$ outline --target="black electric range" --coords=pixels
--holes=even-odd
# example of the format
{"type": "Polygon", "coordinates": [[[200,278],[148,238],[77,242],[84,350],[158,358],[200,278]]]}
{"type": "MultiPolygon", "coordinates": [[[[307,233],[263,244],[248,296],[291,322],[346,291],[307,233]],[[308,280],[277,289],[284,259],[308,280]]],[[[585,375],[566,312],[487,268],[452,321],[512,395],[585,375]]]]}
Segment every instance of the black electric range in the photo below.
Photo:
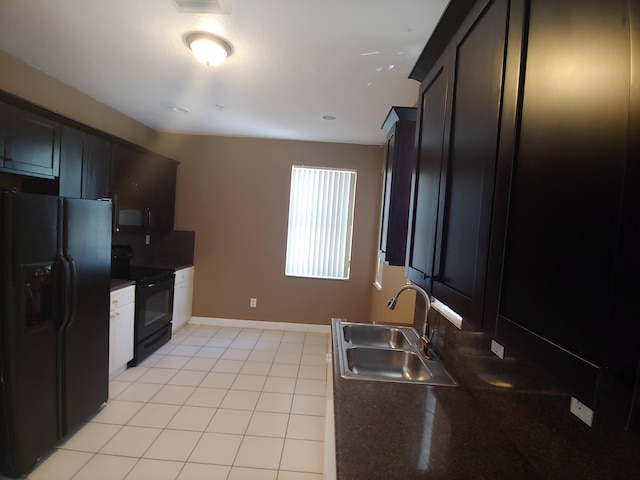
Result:
{"type": "Polygon", "coordinates": [[[112,254],[111,277],[115,279],[134,280],[136,285],[134,325],[134,359],[128,363],[130,367],[138,364],[170,340],[172,332],[172,323],[175,273],[173,269],[151,267],[131,265],[132,249],[127,246],[112,246],[112,254]]]}

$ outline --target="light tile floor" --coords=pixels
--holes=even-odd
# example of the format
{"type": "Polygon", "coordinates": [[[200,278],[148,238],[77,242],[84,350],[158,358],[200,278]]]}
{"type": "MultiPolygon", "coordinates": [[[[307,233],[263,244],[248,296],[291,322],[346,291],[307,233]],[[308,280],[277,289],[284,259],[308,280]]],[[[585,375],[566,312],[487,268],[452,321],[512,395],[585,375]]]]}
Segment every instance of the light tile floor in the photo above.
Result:
{"type": "Polygon", "coordinates": [[[46,459],[27,477],[31,480],[321,480],[323,471],[327,335],[302,332],[188,325],[175,333],[171,341],[139,366],[126,371],[110,383],[110,400],[104,408],[46,459]]]}

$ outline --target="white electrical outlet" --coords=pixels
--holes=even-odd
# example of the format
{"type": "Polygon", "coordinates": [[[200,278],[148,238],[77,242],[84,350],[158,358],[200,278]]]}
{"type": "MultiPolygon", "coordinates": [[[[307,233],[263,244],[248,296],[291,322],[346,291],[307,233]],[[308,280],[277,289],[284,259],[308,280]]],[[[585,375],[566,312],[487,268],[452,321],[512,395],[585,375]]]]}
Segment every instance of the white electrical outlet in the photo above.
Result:
{"type": "Polygon", "coordinates": [[[257,298],[250,298],[250,307],[252,308],[256,308],[257,306],[257,298]]]}
{"type": "Polygon", "coordinates": [[[145,245],[150,245],[150,235],[146,235],[145,238],[145,245]]]}
{"type": "Polygon", "coordinates": [[[492,340],[491,343],[491,351],[497,356],[502,359],[504,359],[504,347],[498,343],[494,340],[492,340]]]}
{"type": "Polygon", "coordinates": [[[586,424],[591,427],[593,421],[594,411],[589,408],[574,397],[571,397],[570,412],[580,419],[586,424]]]}

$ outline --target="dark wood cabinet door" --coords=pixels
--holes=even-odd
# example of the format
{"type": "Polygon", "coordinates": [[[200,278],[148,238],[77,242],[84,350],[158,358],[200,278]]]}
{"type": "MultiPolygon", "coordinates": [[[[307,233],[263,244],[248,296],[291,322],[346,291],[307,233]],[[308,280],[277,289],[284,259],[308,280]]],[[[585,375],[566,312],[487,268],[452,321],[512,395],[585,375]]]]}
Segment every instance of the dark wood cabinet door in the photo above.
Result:
{"type": "Polygon", "coordinates": [[[121,144],[116,144],[112,146],[111,157],[111,187],[113,191],[122,194],[128,192],[139,192],[142,188],[142,184],[144,164],[142,160],[142,154],[138,151],[127,145],[121,144]]]}
{"type": "Polygon", "coordinates": [[[60,126],[57,122],[10,105],[1,105],[0,110],[3,125],[4,135],[3,168],[8,171],[25,175],[33,175],[48,178],[53,178],[59,175],[60,126]]]}
{"type": "Polygon", "coordinates": [[[59,195],[77,198],[96,199],[110,197],[110,182],[111,172],[110,143],[107,139],[64,125],[61,131],[59,195]]]}
{"type": "Polygon", "coordinates": [[[7,132],[7,127],[8,115],[6,107],[3,103],[0,103],[0,167],[4,167],[5,152],[5,148],[7,132]]]}
{"type": "MultiPolygon", "coordinates": [[[[496,330],[497,340],[528,350],[561,377],[582,402],[594,406],[598,382],[611,359],[607,357],[605,345],[616,331],[636,336],[638,329],[627,315],[612,319],[611,312],[619,243],[626,235],[620,228],[628,168],[638,161],[629,151],[630,139],[629,109],[631,84],[628,2],[621,0],[602,2],[590,0],[535,0],[530,5],[518,141],[512,165],[508,196],[503,195],[496,201],[509,203],[504,238],[496,240],[505,244],[500,274],[500,294],[496,330]]],[[[631,379],[628,389],[635,388],[631,379]]]]}
{"type": "Polygon", "coordinates": [[[156,220],[156,228],[165,231],[171,231],[174,227],[175,201],[176,191],[177,165],[175,162],[165,160],[162,175],[159,184],[160,187],[155,194],[158,198],[157,208],[159,209],[159,216],[156,220]]]}
{"type": "Polygon", "coordinates": [[[433,276],[433,295],[455,310],[478,329],[482,324],[495,173],[506,40],[508,1],[496,0],[491,2],[484,2],[481,9],[475,8],[456,36],[453,50],[450,88],[452,92],[452,105],[441,171],[437,235],[433,276]]]}
{"type": "MultiPolygon", "coordinates": [[[[636,434],[640,434],[640,349],[640,305],[638,298],[637,280],[640,266],[640,179],[640,135],[632,133],[629,138],[629,158],[625,180],[623,205],[620,218],[620,233],[617,254],[617,267],[614,273],[614,280],[611,316],[613,320],[610,330],[616,334],[609,336],[606,348],[607,376],[615,379],[612,384],[620,386],[623,395],[611,395],[603,389],[599,390],[598,402],[606,407],[608,411],[623,411],[628,401],[632,402],[631,412],[626,418],[626,426],[636,434]],[[632,387],[634,375],[636,379],[635,387],[632,387]]],[[[640,2],[629,2],[631,33],[631,78],[640,78],[640,2]]],[[[640,132],[640,82],[634,82],[630,94],[630,107],[629,112],[630,132],[640,132]]]]}
{"type": "Polygon", "coordinates": [[[429,291],[431,290],[431,277],[433,273],[433,262],[437,232],[438,208],[438,199],[440,195],[440,179],[445,123],[445,107],[447,103],[447,57],[445,53],[423,82],[420,91],[420,109],[418,117],[418,157],[415,174],[412,183],[409,227],[410,231],[407,248],[407,263],[405,270],[408,279],[429,291]]]}
{"type": "Polygon", "coordinates": [[[420,91],[420,104],[417,123],[418,146],[416,170],[412,183],[408,242],[405,272],[409,280],[430,291],[437,231],[438,205],[443,148],[447,99],[448,58],[445,52],[423,82],[420,91]]]}
{"type": "Polygon", "coordinates": [[[84,147],[84,132],[70,126],[64,125],[61,130],[60,165],[59,190],[59,195],[65,197],[82,198],[83,155],[84,147]]]}
{"type": "Polygon", "coordinates": [[[149,228],[153,230],[169,231],[173,229],[174,217],[174,208],[176,188],[176,184],[177,164],[173,161],[158,156],[152,155],[146,159],[145,175],[146,189],[146,195],[148,199],[150,211],[149,228]]]}
{"type": "Polygon", "coordinates": [[[395,142],[395,125],[388,134],[387,137],[385,157],[385,168],[383,174],[383,183],[382,204],[379,241],[378,247],[379,257],[388,263],[388,242],[387,237],[389,230],[389,206],[391,199],[391,192],[393,176],[393,169],[395,142]]]}
{"type": "Polygon", "coordinates": [[[105,139],[88,134],[86,134],[83,167],[83,198],[94,199],[104,198],[110,196],[111,165],[110,148],[110,142],[105,139]]]}
{"type": "Polygon", "coordinates": [[[411,190],[411,180],[416,161],[415,148],[415,127],[416,109],[407,107],[392,107],[382,128],[388,128],[384,176],[379,241],[378,249],[380,258],[390,265],[399,266],[404,266],[405,262],[411,190]]]}

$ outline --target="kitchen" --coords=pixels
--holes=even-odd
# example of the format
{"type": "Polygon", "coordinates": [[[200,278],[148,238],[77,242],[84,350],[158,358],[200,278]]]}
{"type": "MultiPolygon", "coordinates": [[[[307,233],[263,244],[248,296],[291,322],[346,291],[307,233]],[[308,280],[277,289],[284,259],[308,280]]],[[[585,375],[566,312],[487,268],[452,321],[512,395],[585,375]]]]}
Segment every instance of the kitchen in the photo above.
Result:
{"type": "MultiPolygon", "coordinates": [[[[263,320],[304,319],[310,323],[327,324],[330,317],[338,315],[353,320],[366,321],[378,315],[370,305],[382,297],[385,302],[390,295],[372,290],[378,221],[377,214],[380,202],[379,175],[381,150],[378,146],[284,143],[266,140],[158,134],[111,111],[105,113],[105,107],[3,53],[2,89],[45,105],[78,120],[86,120],[87,111],[102,112],[105,117],[95,121],[112,125],[107,130],[116,135],[123,131],[122,136],[180,161],[176,198],[176,229],[197,231],[196,245],[217,245],[211,249],[196,248],[196,275],[193,310],[195,316],[207,316],[212,292],[219,292],[221,297],[211,299],[221,306],[215,316],[234,318],[250,318],[254,315],[264,315],[263,320]],[[327,157],[344,158],[355,165],[360,175],[358,189],[363,199],[356,208],[370,208],[355,215],[365,221],[354,228],[354,262],[353,276],[348,285],[314,287],[310,292],[302,286],[272,283],[274,269],[281,277],[281,262],[274,260],[274,255],[282,255],[283,235],[255,235],[256,227],[269,229],[279,220],[273,218],[275,211],[286,211],[286,186],[260,181],[271,174],[271,165],[288,158],[302,156],[314,158],[327,157]],[[202,218],[214,218],[223,227],[216,230],[201,227],[202,218]],[[204,163],[217,151],[223,161],[212,170],[204,163]],[[240,244],[242,255],[233,256],[228,252],[235,242],[240,244]],[[259,309],[252,310],[247,299],[257,296],[259,309]],[[331,298],[336,301],[325,311],[322,298],[331,298]],[[224,274],[216,275],[213,268],[198,270],[201,265],[213,265],[224,274]],[[277,198],[278,208],[269,207],[264,200],[277,198]],[[227,300],[241,306],[237,312],[226,304],[227,300]],[[271,286],[280,296],[272,302],[271,286]],[[243,288],[236,294],[230,290],[231,285],[243,288]],[[250,176],[246,174],[248,166],[257,173],[250,176]],[[309,302],[317,302],[318,308],[309,309],[309,302]],[[230,211],[230,207],[238,203],[239,211],[230,211]],[[234,236],[220,237],[224,232],[233,232],[234,236]],[[264,266],[260,261],[265,258],[271,259],[264,266]],[[138,132],[138,138],[131,139],[132,132],[138,132]],[[247,192],[240,199],[237,191],[247,192]],[[259,154],[260,162],[251,159],[259,154]],[[309,318],[309,310],[313,310],[313,318],[309,318]]],[[[519,439],[518,449],[530,442],[528,456],[548,465],[547,476],[554,478],[553,462],[549,460],[554,449],[559,449],[559,455],[579,454],[577,436],[597,446],[581,445],[586,449],[579,463],[587,472],[593,467],[594,478],[603,471],[596,468],[598,462],[625,464],[633,457],[635,437],[620,433],[613,427],[600,425],[597,436],[585,427],[572,424],[567,402],[566,416],[559,417],[557,407],[544,404],[532,406],[525,403],[501,419],[503,428],[519,439]],[[549,437],[537,436],[537,442],[524,432],[527,418],[549,437]],[[603,459],[594,458],[589,448],[608,448],[603,459]],[[600,437],[603,427],[612,437],[600,437]],[[545,419],[551,408],[553,421],[545,419]],[[561,425],[559,433],[553,431],[555,425],[561,425]],[[611,448],[620,444],[625,448],[611,448]]],[[[483,407],[490,405],[510,406],[509,396],[504,390],[479,388],[483,407]]],[[[526,384],[518,391],[524,399],[544,398],[531,392],[534,386],[526,384]]],[[[394,291],[403,281],[388,286],[388,276],[383,276],[385,286],[394,291]]],[[[478,336],[470,333],[465,339],[472,347],[478,336]]],[[[284,213],[280,227],[273,229],[283,233],[287,217],[284,213]]],[[[473,445],[474,453],[484,455],[481,445],[473,445]]],[[[499,369],[516,368],[510,363],[499,365],[499,369]]],[[[550,392],[563,392],[551,382],[550,392]]],[[[622,479],[629,470],[624,469],[616,475],[622,479]]],[[[395,320],[390,314],[378,320],[395,320]]],[[[481,356],[482,361],[493,363],[490,358],[481,356]]],[[[557,393],[562,402],[566,395],[557,393]]],[[[454,374],[460,375],[460,369],[455,369],[454,374]]]]}

